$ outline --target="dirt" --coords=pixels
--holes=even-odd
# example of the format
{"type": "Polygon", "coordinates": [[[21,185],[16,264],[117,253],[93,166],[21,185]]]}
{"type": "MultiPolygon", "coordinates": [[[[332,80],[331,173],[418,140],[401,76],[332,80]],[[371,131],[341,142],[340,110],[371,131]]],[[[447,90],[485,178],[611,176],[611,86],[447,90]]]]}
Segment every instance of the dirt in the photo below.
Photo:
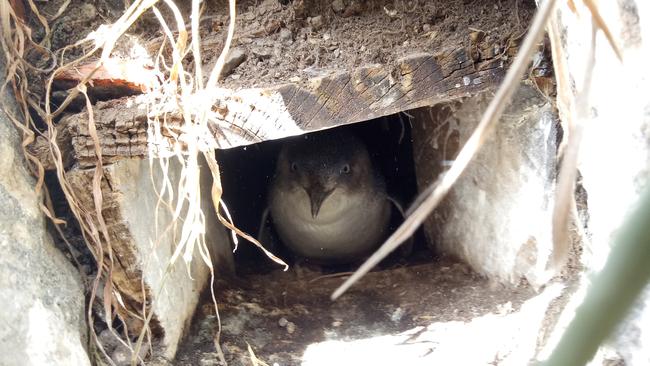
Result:
{"type": "MultiPolygon", "coordinates": [[[[436,53],[460,45],[470,45],[470,35],[479,31],[487,44],[506,43],[508,38],[515,38],[521,35],[534,10],[533,1],[502,1],[504,2],[456,0],[426,1],[332,1],[298,0],[283,6],[275,0],[266,0],[261,2],[253,1],[238,2],[237,34],[233,46],[245,50],[247,59],[225,79],[225,85],[231,87],[265,86],[289,81],[296,82],[339,70],[350,70],[365,64],[389,64],[406,55],[421,52],[436,53]]],[[[204,36],[204,44],[214,44],[213,48],[205,48],[204,63],[209,70],[219,53],[227,26],[226,6],[222,4],[209,8],[206,15],[212,18],[212,28],[216,31],[204,36]]]]}
{"type": "MultiPolygon", "coordinates": [[[[448,258],[440,258],[430,263],[372,272],[359,284],[334,303],[328,298],[333,290],[342,283],[343,278],[319,278],[322,273],[315,272],[275,271],[265,275],[255,275],[245,278],[249,288],[233,287],[218,287],[216,292],[218,300],[222,327],[221,344],[229,365],[250,365],[250,357],[247,348],[249,343],[257,358],[269,364],[298,365],[308,345],[327,340],[349,341],[383,335],[400,333],[437,322],[468,321],[486,314],[517,310],[522,303],[534,295],[534,291],[524,284],[517,287],[506,287],[492,283],[468,269],[465,265],[448,258]]],[[[188,337],[179,349],[175,365],[218,365],[214,342],[218,327],[213,305],[207,298],[202,307],[198,310],[188,337]]]]}
{"type": "MultiPolygon", "coordinates": [[[[370,1],[342,0],[301,0],[289,1],[267,0],[246,0],[237,2],[237,18],[235,35],[232,46],[236,53],[243,53],[243,62],[226,75],[223,85],[233,88],[266,86],[289,82],[300,82],[312,77],[369,64],[389,64],[402,57],[419,52],[438,53],[483,42],[487,45],[505,45],[510,41],[521,37],[534,11],[534,2],[527,0],[484,1],[480,0],[440,0],[436,1],[414,0],[374,0],[370,1]]],[[[123,11],[123,2],[107,0],[91,3],[75,0],[66,7],[62,14],[50,22],[51,33],[49,37],[52,50],[60,55],[63,47],[74,44],[102,25],[116,21],[123,11]]],[[[222,49],[229,22],[227,1],[207,1],[201,21],[202,64],[206,74],[211,70],[222,49]]],[[[120,40],[113,55],[124,58],[130,57],[132,44],[144,44],[150,55],[155,55],[164,39],[162,29],[153,12],[149,9],[120,40]]],[[[40,10],[48,19],[52,19],[65,2],[60,0],[44,3],[40,10]]],[[[77,47],[66,51],[62,59],[69,60],[84,54],[90,47],[77,47]]],[[[45,33],[34,17],[29,17],[36,41],[40,41],[45,33]]],[[[158,4],[172,31],[177,28],[170,10],[163,4],[158,4]]],[[[46,68],[50,60],[40,55],[33,55],[36,66],[46,68]]],[[[178,4],[181,12],[188,18],[190,2],[178,4]]],[[[191,56],[187,56],[188,66],[191,71],[191,56]]]]}

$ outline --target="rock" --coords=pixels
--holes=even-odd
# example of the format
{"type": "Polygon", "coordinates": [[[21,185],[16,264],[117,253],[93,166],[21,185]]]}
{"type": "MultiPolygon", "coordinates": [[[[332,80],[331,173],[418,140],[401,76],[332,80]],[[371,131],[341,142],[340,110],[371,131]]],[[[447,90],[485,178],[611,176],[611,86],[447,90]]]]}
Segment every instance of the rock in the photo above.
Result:
{"type": "Polygon", "coordinates": [[[282,327],[286,327],[289,322],[288,321],[286,318],[283,317],[278,320],[278,325],[282,327]]]}
{"type": "MultiPolygon", "coordinates": [[[[294,9],[295,18],[300,20],[305,19],[306,15],[306,11],[305,2],[304,0],[293,0],[292,3],[293,11],[294,9]]],[[[288,4],[291,0],[279,0],[288,4]]]]}
{"type": "Polygon", "coordinates": [[[318,30],[322,28],[323,26],[323,17],[320,15],[310,18],[308,18],[308,22],[312,27],[314,30],[318,30]]]}
{"type": "Polygon", "coordinates": [[[256,47],[252,49],[252,53],[258,58],[262,60],[268,59],[272,57],[272,51],[270,48],[264,47],[256,47]]]}
{"type": "Polygon", "coordinates": [[[104,348],[107,353],[110,353],[117,348],[120,343],[115,334],[112,333],[108,328],[98,334],[98,339],[104,348]]]}
{"type": "Polygon", "coordinates": [[[280,40],[285,41],[289,41],[293,39],[293,36],[290,30],[286,28],[282,28],[279,34],[280,40]]]}
{"type": "Polygon", "coordinates": [[[230,50],[224,64],[222,72],[222,77],[225,77],[229,75],[242,63],[247,59],[247,55],[244,49],[239,47],[237,47],[230,50]]]}
{"type": "Polygon", "coordinates": [[[273,49],[273,55],[276,59],[281,57],[282,55],[282,47],[280,45],[276,45],[273,49]]]}
{"type": "Polygon", "coordinates": [[[286,325],[286,327],[287,333],[292,334],[296,331],[296,324],[292,322],[288,322],[286,325]]]}
{"type": "MultiPolygon", "coordinates": [[[[46,229],[45,219],[38,206],[42,198],[34,192],[34,180],[27,171],[21,150],[19,136],[13,124],[4,113],[0,113],[0,155],[0,237],[0,326],[0,364],[8,365],[91,365],[85,349],[87,334],[85,319],[85,301],[79,274],[56,247],[46,229]]],[[[0,98],[6,106],[10,106],[14,98],[4,93],[0,98]]],[[[5,74],[4,59],[0,61],[0,74],[5,74]]]]}
{"type": "Polygon", "coordinates": [[[341,13],[345,10],[345,5],[343,2],[343,0],[334,0],[331,4],[332,10],[336,13],[338,14],[341,13]]]}
{"type": "MultiPolygon", "coordinates": [[[[128,348],[122,343],[118,343],[117,347],[111,354],[111,359],[115,362],[116,366],[129,366],[131,363],[132,354],[133,354],[132,350],[128,348]]],[[[145,345],[139,349],[140,359],[144,360],[150,348],[145,345]]],[[[136,343],[133,343],[134,348],[136,343]]]]}
{"type": "Polygon", "coordinates": [[[210,352],[208,353],[202,353],[199,361],[199,365],[202,366],[218,366],[222,364],[219,360],[218,354],[214,352],[210,352]]]}
{"type": "MultiPolygon", "coordinates": [[[[500,281],[515,284],[523,277],[534,286],[540,286],[549,279],[545,266],[552,247],[551,236],[551,210],[553,206],[556,142],[555,118],[546,100],[531,86],[522,85],[492,135],[481,148],[477,155],[440,205],[425,221],[424,229],[430,243],[434,243],[437,250],[460,258],[478,272],[500,281]]],[[[491,97],[485,93],[460,102],[414,110],[413,150],[422,152],[414,156],[419,189],[423,190],[450,166],[459,149],[472,133],[491,97]],[[440,116],[437,121],[432,121],[431,115],[440,116]],[[431,126],[445,126],[438,130],[431,126]]]]}
{"type": "Polygon", "coordinates": [[[242,44],[250,44],[254,41],[251,38],[247,37],[243,37],[239,38],[239,43],[242,44]]]}
{"type": "Polygon", "coordinates": [[[97,15],[97,10],[95,6],[89,3],[84,3],[79,6],[79,17],[76,21],[86,21],[94,19],[97,15]]]}

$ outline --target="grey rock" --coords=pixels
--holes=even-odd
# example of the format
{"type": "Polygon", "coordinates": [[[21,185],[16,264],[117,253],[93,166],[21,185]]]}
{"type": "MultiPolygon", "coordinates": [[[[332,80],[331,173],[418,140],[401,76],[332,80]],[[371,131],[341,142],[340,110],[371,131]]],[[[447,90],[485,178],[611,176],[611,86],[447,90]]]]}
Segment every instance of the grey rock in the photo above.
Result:
{"type": "Polygon", "coordinates": [[[285,41],[289,41],[293,39],[293,36],[290,30],[286,28],[282,28],[280,31],[279,36],[281,40],[285,41]]]}
{"type": "MultiPolygon", "coordinates": [[[[552,244],[550,233],[554,191],[556,139],[555,120],[551,108],[543,97],[531,86],[522,85],[498,124],[491,138],[487,140],[443,202],[425,222],[424,229],[430,243],[437,245],[437,250],[459,257],[476,271],[499,281],[516,283],[523,277],[534,286],[540,286],[549,278],[545,268],[552,244]]],[[[419,190],[423,190],[450,166],[452,161],[440,161],[441,157],[453,158],[458,151],[452,151],[447,142],[459,137],[461,147],[472,133],[490,99],[490,95],[482,94],[465,101],[432,107],[441,109],[430,114],[443,116],[444,120],[432,121],[428,110],[416,110],[413,134],[414,151],[422,151],[414,157],[419,190]],[[438,134],[434,124],[449,125],[447,133],[438,134]]]]}
{"type": "Polygon", "coordinates": [[[272,50],[268,48],[264,47],[256,47],[252,49],[252,53],[258,58],[262,60],[268,59],[272,57],[272,50]]]}
{"type": "Polygon", "coordinates": [[[82,20],[85,21],[94,19],[97,15],[98,14],[97,10],[95,6],[89,3],[84,3],[79,6],[80,15],[78,20],[82,20]]]}
{"type": "MultiPolygon", "coordinates": [[[[42,365],[91,365],[84,347],[87,338],[84,317],[84,302],[83,289],[78,273],[55,246],[46,230],[45,219],[39,208],[40,197],[34,191],[34,181],[27,171],[20,147],[18,134],[14,126],[4,113],[0,113],[0,155],[0,254],[0,360],[0,364],[7,366],[42,365]]],[[[7,94],[0,96],[5,103],[10,104],[13,99],[7,94]]],[[[0,74],[4,74],[4,65],[0,63],[0,74]]]]}
{"type": "Polygon", "coordinates": [[[238,48],[231,49],[226,58],[222,71],[222,76],[224,77],[230,75],[239,65],[245,61],[247,57],[247,53],[243,48],[237,47],[238,48]]]}
{"type": "MultiPolygon", "coordinates": [[[[116,365],[117,366],[128,366],[131,364],[131,360],[133,353],[133,351],[120,342],[111,355],[111,358],[116,365]]],[[[145,345],[140,348],[139,353],[139,359],[144,360],[147,355],[149,348],[145,345]]],[[[135,344],[132,346],[135,347],[135,344]]]]}
{"type": "Polygon", "coordinates": [[[345,5],[343,1],[344,0],[334,0],[331,5],[332,9],[335,13],[342,13],[345,9],[345,5]]]}
{"type": "Polygon", "coordinates": [[[322,28],[324,23],[323,22],[323,17],[320,15],[313,17],[308,19],[309,24],[313,27],[314,30],[318,30],[322,28]]]}

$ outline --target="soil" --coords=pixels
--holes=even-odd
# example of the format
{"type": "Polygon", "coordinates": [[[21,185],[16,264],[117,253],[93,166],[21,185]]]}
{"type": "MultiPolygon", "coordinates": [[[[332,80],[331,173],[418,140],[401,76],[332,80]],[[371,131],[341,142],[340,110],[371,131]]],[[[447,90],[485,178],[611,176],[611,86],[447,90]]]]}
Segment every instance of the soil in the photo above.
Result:
{"type": "MultiPolygon", "coordinates": [[[[247,55],[247,60],[225,79],[226,87],[265,86],[288,81],[295,82],[337,70],[350,70],[365,64],[389,64],[406,55],[421,52],[437,53],[460,44],[470,46],[470,34],[480,31],[487,44],[506,43],[508,38],[516,38],[522,35],[534,10],[534,2],[517,0],[496,2],[490,1],[446,0],[436,1],[388,1],[384,0],[368,1],[330,1],[302,0],[294,1],[285,6],[274,0],[265,0],[258,5],[257,1],[238,2],[238,30],[233,47],[240,47],[247,55]],[[337,4],[343,4],[343,11],[338,11],[337,4]]],[[[204,43],[216,45],[211,49],[205,49],[204,62],[210,69],[219,53],[227,26],[226,6],[218,5],[209,9],[207,15],[213,17],[213,28],[217,31],[205,36],[204,43]]]]}
{"type": "MultiPolygon", "coordinates": [[[[424,52],[433,54],[461,47],[472,47],[477,43],[503,46],[522,36],[535,8],[534,1],[521,0],[484,1],[480,0],[376,0],[368,1],[346,0],[301,0],[289,1],[267,0],[245,0],[237,2],[236,30],[230,54],[237,53],[242,64],[233,66],[222,85],[230,88],[261,87],[291,82],[297,82],[339,70],[350,70],[367,64],[389,64],[407,55],[424,52]]],[[[101,25],[113,22],[122,14],[123,2],[106,0],[91,3],[73,0],[60,17],[50,23],[52,50],[56,52],[82,39],[101,25]]],[[[203,74],[208,74],[222,50],[229,22],[227,1],[215,0],[207,2],[200,21],[203,74]]],[[[119,41],[113,55],[125,58],[132,57],[131,45],[143,43],[151,56],[157,53],[164,38],[160,24],[152,12],[148,10],[119,41]]],[[[51,18],[65,2],[60,0],[44,3],[40,11],[51,18]]],[[[172,30],[177,27],[168,8],[160,3],[159,8],[172,30]]],[[[81,55],[87,47],[67,50],[64,56],[67,60],[81,55]]],[[[31,23],[35,30],[35,39],[40,40],[44,33],[32,16],[31,23]]],[[[189,15],[190,1],[178,5],[183,14],[189,15]]],[[[49,61],[40,56],[35,65],[46,68],[49,61]]],[[[191,72],[191,55],[186,58],[191,72]]],[[[165,51],[170,51],[167,43],[165,51]]]]}
{"type": "MultiPolygon", "coordinates": [[[[522,303],[536,294],[526,283],[516,287],[506,287],[493,283],[471,271],[468,267],[449,258],[442,257],[430,263],[372,272],[337,301],[332,302],[328,296],[342,283],[343,278],[325,278],[318,272],[276,271],[262,275],[253,275],[246,278],[247,288],[228,286],[216,288],[222,327],[221,345],[229,365],[247,365],[251,364],[248,344],[258,358],[269,364],[298,365],[307,347],[311,344],[328,340],[348,341],[382,335],[397,334],[419,327],[426,327],[433,323],[454,321],[467,322],[482,315],[516,311],[522,303]]],[[[175,365],[218,365],[214,342],[218,324],[212,303],[207,299],[198,311],[188,337],[180,347],[175,365]]]]}

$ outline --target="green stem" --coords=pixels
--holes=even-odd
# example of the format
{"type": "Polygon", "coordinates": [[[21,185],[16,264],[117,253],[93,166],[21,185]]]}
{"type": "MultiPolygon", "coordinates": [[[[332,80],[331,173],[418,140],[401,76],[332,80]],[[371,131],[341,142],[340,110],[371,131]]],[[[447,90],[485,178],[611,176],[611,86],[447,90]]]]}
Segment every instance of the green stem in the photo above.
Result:
{"type": "Polygon", "coordinates": [[[583,365],[592,359],[601,343],[608,337],[623,319],[650,280],[650,186],[645,189],[638,202],[638,205],[627,219],[618,233],[604,269],[595,278],[583,302],[577,310],[575,315],[549,359],[542,364],[546,366],[574,366],[583,365]]]}

